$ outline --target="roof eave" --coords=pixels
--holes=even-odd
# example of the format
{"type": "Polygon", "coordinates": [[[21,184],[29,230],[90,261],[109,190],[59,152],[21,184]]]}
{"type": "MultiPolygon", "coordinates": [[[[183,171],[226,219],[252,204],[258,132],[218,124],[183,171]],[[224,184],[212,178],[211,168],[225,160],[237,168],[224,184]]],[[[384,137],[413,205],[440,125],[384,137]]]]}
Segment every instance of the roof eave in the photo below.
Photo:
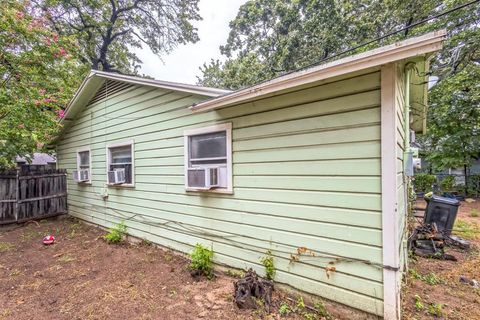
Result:
{"type": "Polygon", "coordinates": [[[243,89],[199,103],[190,107],[193,112],[200,112],[241,103],[258,97],[267,95],[279,91],[346,74],[417,56],[422,55],[440,50],[446,34],[445,30],[440,30],[417,37],[406,40],[376,49],[341,59],[322,65],[285,75],[257,85],[243,89]]]}

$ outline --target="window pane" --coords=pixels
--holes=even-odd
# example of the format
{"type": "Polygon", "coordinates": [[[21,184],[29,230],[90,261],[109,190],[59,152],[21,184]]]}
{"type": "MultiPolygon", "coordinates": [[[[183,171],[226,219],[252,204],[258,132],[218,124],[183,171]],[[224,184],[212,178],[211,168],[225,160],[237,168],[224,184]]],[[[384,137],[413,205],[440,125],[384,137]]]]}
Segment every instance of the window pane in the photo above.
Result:
{"type": "Polygon", "coordinates": [[[220,131],[222,132],[209,133],[200,135],[190,136],[190,159],[213,158],[222,157],[226,157],[226,131],[220,131]]]}
{"type": "Polygon", "coordinates": [[[79,154],[80,166],[83,167],[89,167],[90,158],[89,160],[90,152],[88,151],[84,151],[77,153],[79,154]]]}
{"type": "Polygon", "coordinates": [[[111,162],[113,164],[127,163],[131,163],[132,161],[131,148],[130,144],[129,146],[125,146],[119,147],[110,148],[111,162]]]}

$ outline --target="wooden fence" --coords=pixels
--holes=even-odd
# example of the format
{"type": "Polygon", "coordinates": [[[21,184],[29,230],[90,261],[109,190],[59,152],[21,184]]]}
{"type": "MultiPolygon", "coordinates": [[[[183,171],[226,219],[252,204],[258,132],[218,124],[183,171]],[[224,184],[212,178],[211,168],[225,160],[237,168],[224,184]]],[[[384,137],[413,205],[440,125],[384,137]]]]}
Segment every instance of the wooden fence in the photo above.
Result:
{"type": "Polygon", "coordinates": [[[0,172],[0,225],[44,218],[67,213],[67,193],[66,170],[59,169],[37,168],[31,168],[23,165],[20,169],[8,171],[0,172]]]}

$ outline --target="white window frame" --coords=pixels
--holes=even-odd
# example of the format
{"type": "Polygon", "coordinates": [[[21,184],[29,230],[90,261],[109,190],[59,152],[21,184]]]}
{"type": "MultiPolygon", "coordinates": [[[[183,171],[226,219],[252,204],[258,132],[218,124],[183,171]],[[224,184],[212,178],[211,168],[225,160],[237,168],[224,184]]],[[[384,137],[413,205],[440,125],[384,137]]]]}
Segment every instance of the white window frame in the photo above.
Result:
{"type": "Polygon", "coordinates": [[[80,181],[76,183],[83,184],[92,184],[92,155],[90,146],[85,146],[87,147],[82,147],[77,149],[76,151],[77,167],[77,171],[81,170],[80,167],[80,153],[83,152],[88,151],[89,153],[89,169],[88,167],[89,173],[89,180],[87,181],[80,181]]]}
{"type": "Polygon", "coordinates": [[[219,193],[233,194],[233,182],[232,159],[232,123],[224,123],[211,126],[193,129],[185,130],[184,133],[184,169],[185,187],[186,191],[202,192],[219,193]],[[189,144],[190,136],[217,132],[226,131],[226,153],[227,159],[226,163],[227,175],[227,188],[216,188],[208,190],[201,190],[194,188],[188,186],[188,178],[189,160],[189,152],[190,148],[189,144]]]}
{"type": "Polygon", "coordinates": [[[106,183],[108,187],[134,187],[135,185],[135,161],[134,157],[135,153],[134,144],[134,139],[115,143],[107,144],[106,147],[106,183]],[[119,147],[123,147],[126,146],[130,146],[131,148],[131,167],[132,165],[131,173],[132,171],[131,183],[116,184],[116,185],[108,183],[108,173],[110,166],[111,162],[111,158],[110,149],[113,148],[119,147]]]}

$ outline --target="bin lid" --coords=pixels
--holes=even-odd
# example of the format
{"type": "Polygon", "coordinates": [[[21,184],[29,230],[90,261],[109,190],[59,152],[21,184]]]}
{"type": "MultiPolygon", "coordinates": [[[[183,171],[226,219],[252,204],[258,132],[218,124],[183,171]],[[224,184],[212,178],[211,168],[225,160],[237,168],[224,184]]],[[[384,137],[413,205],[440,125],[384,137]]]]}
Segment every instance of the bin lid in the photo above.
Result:
{"type": "Polygon", "coordinates": [[[426,201],[434,203],[441,203],[451,205],[458,206],[460,205],[460,201],[456,199],[452,198],[445,197],[434,195],[433,195],[426,201]]]}

